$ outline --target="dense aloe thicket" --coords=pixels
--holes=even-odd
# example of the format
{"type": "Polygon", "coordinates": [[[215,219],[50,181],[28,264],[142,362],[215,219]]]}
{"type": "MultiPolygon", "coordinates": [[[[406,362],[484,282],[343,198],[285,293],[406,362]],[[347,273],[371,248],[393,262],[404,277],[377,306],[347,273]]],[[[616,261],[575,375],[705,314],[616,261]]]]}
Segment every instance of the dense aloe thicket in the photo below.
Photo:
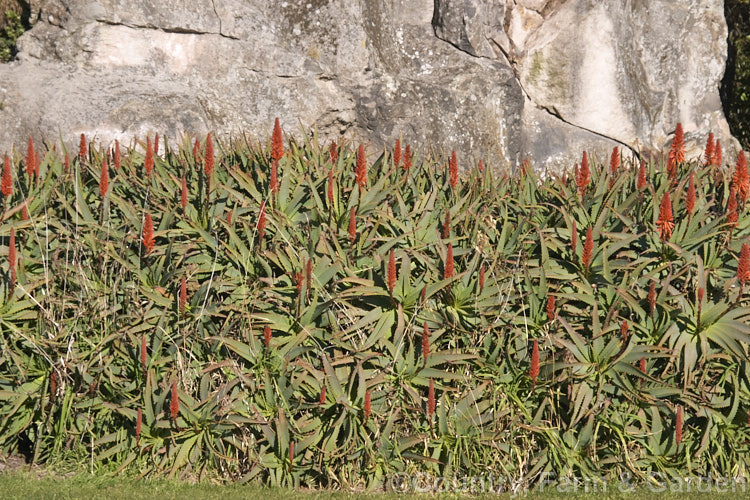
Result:
{"type": "Polygon", "coordinates": [[[748,474],[750,387],[747,375],[750,311],[747,290],[750,231],[746,164],[709,151],[707,161],[685,162],[677,139],[667,165],[634,163],[619,156],[583,163],[563,178],[539,178],[527,163],[516,176],[502,176],[481,165],[467,165],[459,178],[455,156],[448,161],[397,148],[365,158],[365,149],[281,139],[279,128],[272,146],[243,142],[222,146],[209,137],[177,148],[150,139],[136,148],[104,150],[82,139],[80,152],[67,154],[60,146],[7,159],[3,180],[0,378],[0,449],[39,462],[75,459],[97,469],[119,467],[149,475],[174,474],[206,475],[273,484],[336,487],[360,483],[377,488],[393,471],[424,472],[447,477],[495,472],[520,485],[535,485],[542,473],[646,477],[649,472],[735,476],[748,474]]]}

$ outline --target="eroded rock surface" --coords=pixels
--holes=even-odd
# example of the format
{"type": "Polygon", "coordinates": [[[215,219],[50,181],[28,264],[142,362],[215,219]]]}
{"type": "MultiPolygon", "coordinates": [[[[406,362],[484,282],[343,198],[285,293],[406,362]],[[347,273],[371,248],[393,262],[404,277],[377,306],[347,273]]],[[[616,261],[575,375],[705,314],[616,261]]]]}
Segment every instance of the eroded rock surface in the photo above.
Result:
{"type": "Polygon", "coordinates": [[[698,154],[710,129],[729,147],[733,144],[717,94],[726,56],[726,28],[721,0],[432,0],[321,0],[268,2],[264,0],[46,0],[35,9],[36,25],[20,39],[18,60],[0,67],[1,118],[0,151],[23,145],[29,134],[51,143],[61,138],[74,145],[81,131],[105,144],[157,132],[174,140],[186,133],[205,134],[209,129],[226,138],[244,133],[266,137],[277,115],[288,133],[300,135],[314,126],[322,138],[365,141],[372,152],[401,136],[407,142],[457,150],[464,169],[480,158],[499,168],[517,165],[528,155],[539,168],[569,167],[584,148],[604,156],[615,144],[652,154],[668,146],[675,123],[681,121],[694,154],[698,154]]]}

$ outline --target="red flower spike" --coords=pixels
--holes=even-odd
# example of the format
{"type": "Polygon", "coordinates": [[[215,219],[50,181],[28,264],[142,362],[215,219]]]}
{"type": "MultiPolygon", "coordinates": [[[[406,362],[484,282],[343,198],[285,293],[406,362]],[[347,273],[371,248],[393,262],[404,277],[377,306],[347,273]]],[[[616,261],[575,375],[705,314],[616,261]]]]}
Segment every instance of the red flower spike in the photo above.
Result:
{"type": "Polygon", "coordinates": [[[534,385],[536,384],[536,381],[540,371],[539,364],[539,350],[538,341],[534,339],[532,347],[531,359],[530,368],[528,373],[534,385]]]}
{"type": "Polygon", "coordinates": [[[153,171],[154,165],[154,157],[153,146],[150,138],[147,136],[147,141],[146,152],[144,162],[144,167],[147,179],[151,176],[153,171]]]}
{"type": "Polygon", "coordinates": [[[135,432],[136,442],[136,446],[139,446],[139,441],[141,432],[142,422],[142,409],[138,407],[137,414],[136,427],[135,432]]]}
{"type": "Polygon", "coordinates": [[[175,422],[179,414],[179,398],[176,381],[173,381],[172,384],[170,402],[170,415],[172,420],[175,422]]]}
{"type": "Polygon", "coordinates": [[[360,190],[365,189],[367,185],[367,172],[365,150],[364,145],[360,144],[357,155],[356,162],[356,182],[360,190]]]}
{"type": "Polygon", "coordinates": [[[364,402],[363,415],[365,423],[369,418],[371,411],[371,394],[369,389],[366,389],[365,393],[364,402]]]}
{"type": "Polygon", "coordinates": [[[704,156],[704,160],[703,164],[707,166],[713,164],[714,148],[714,136],[712,132],[709,132],[705,148],[704,156]]]}
{"type": "Polygon", "coordinates": [[[294,457],[295,453],[295,443],[294,441],[290,441],[289,447],[289,451],[290,469],[291,470],[293,466],[294,457]]]}
{"type": "Polygon", "coordinates": [[[653,318],[654,312],[655,314],[656,302],[657,296],[655,286],[656,283],[652,281],[650,285],[648,294],[647,299],[649,304],[649,308],[650,314],[653,318]]]}
{"type": "Polygon", "coordinates": [[[441,235],[443,239],[446,239],[450,237],[451,221],[450,211],[447,208],[445,212],[445,217],[442,229],[442,235],[441,235]]]}
{"type": "Polygon", "coordinates": [[[458,174],[457,159],[455,150],[452,150],[449,166],[449,173],[450,177],[449,182],[451,187],[454,188],[458,185],[458,174]]]}
{"type": "Polygon", "coordinates": [[[118,140],[115,141],[114,158],[114,166],[116,170],[119,170],[121,166],[121,154],[120,145],[118,140]]]}
{"type": "Polygon", "coordinates": [[[478,165],[478,170],[480,174],[483,174],[484,172],[484,166],[483,161],[484,160],[480,159],[478,165]]]}
{"type": "Polygon", "coordinates": [[[80,137],[79,148],[79,155],[81,159],[81,161],[85,161],[86,157],[88,153],[87,144],[86,138],[84,133],[81,133],[80,137]]]}
{"type": "Polygon", "coordinates": [[[328,175],[327,198],[330,205],[332,205],[334,201],[334,185],[333,166],[329,170],[328,175]]]}
{"type": "Polygon", "coordinates": [[[271,191],[272,195],[277,195],[279,187],[278,176],[278,160],[272,160],[270,178],[269,186],[271,191]]]}
{"type": "Polygon", "coordinates": [[[423,324],[423,330],[421,346],[422,350],[423,360],[424,365],[426,365],[427,360],[429,356],[430,348],[430,334],[428,326],[425,321],[423,324]]]}
{"type": "Polygon", "coordinates": [[[272,145],[271,156],[272,160],[278,161],[282,158],[284,154],[283,149],[283,144],[282,131],[280,126],[280,122],[277,117],[275,120],[272,137],[272,145]]]}
{"type": "Polygon", "coordinates": [[[546,306],[546,312],[548,320],[548,321],[552,321],[555,317],[555,296],[551,294],[549,294],[546,306]]]}
{"type": "Polygon", "coordinates": [[[642,357],[639,362],[639,368],[642,373],[646,374],[646,361],[645,357],[642,357]]]}
{"type": "Polygon", "coordinates": [[[304,288],[304,275],[300,272],[296,272],[294,276],[295,286],[296,292],[298,297],[301,297],[303,286],[304,288]]]}
{"type": "Polygon", "coordinates": [[[34,150],[34,146],[32,137],[30,135],[28,142],[26,161],[26,172],[30,179],[34,175],[35,171],[36,155],[34,150]]]}
{"type": "Polygon", "coordinates": [[[738,155],[735,171],[733,178],[733,184],[736,188],[737,195],[743,204],[746,202],[750,193],[750,172],[749,174],[744,151],[740,151],[738,155]]]}
{"type": "Polygon", "coordinates": [[[356,238],[356,218],[355,207],[351,207],[350,212],[348,230],[350,244],[353,244],[356,238]]]}
{"type": "Polygon", "coordinates": [[[394,166],[399,166],[401,161],[401,144],[400,139],[397,139],[395,145],[393,157],[394,166]]]}
{"type": "Polygon", "coordinates": [[[424,285],[420,293],[420,303],[424,304],[426,300],[427,285],[424,285]]]}
{"type": "Polygon", "coordinates": [[[660,206],[659,216],[656,223],[661,240],[665,241],[669,239],[675,226],[674,222],[671,199],[669,191],[666,191],[662,199],[660,206]]]}
{"type": "Polygon", "coordinates": [[[705,290],[703,287],[699,287],[697,291],[697,300],[700,305],[703,301],[705,296],[705,290]]]}
{"type": "Polygon", "coordinates": [[[210,131],[206,138],[205,154],[204,165],[204,170],[206,177],[210,177],[214,169],[214,150],[213,146],[212,135],[210,131]]]}
{"type": "Polygon", "coordinates": [[[682,406],[678,405],[676,410],[675,425],[675,438],[676,444],[679,448],[682,440],[683,430],[683,413],[682,406]]]}
{"type": "Polygon", "coordinates": [[[612,152],[610,162],[610,171],[611,177],[609,181],[609,186],[611,190],[614,183],[620,163],[619,148],[615,146],[612,152]]]}
{"type": "Polygon", "coordinates": [[[750,247],[747,243],[743,243],[741,250],[740,256],[738,261],[737,272],[737,279],[744,288],[745,283],[750,277],[750,247]]]}
{"type": "Polygon", "coordinates": [[[590,266],[593,254],[593,239],[592,228],[588,227],[584,244],[584,248],[581,261],[586,273],[588,273],[589,267],[590,266]]]}
{"type": "Polygon", "coordinates": [[[320,391],[319,402],[320,405],[324,405],[326,402],[326,388],[325,384],[323,384],[320,391]]]}
{"type": "Polygon", "coordinates": [[[264,328],[264,345],[266,349],[270,349],[270,344],[272,337],[272,333],[270,328],[267,324],[264,328]]]}
{"type": "Polygon", "coordinates": [[[153,250],[155,246],[154,230],[153,225],[153,221],[150,213],[145,214],[145,219],[143,227],[142,242],[146,251],[146,254],[150,254],[153,250]]]}
{"type": "Polygon", "coordinates": [[[184,213],[185,213],[188,201],[187,181],[185,176],[182,177],[181,196],[181,205],[183,212],[184,213]]]}
{"type": "Polygon", "coordinates": [[[186,277],[182,276],[180,284],[179,299],[179,309],[180,315],[184,317],[187,303],[186,277]]]}
{"type": "Polygon", "coordinates": [[[435,410],[436,403],[435,398],[434,379],[430,378],[428,393],[427,410],[427,415],[429,420],[432,420],[435,410]]]}
{"type": "Polygon", "coordinates": [[[666,166],[668,179],[672,184],[676,183],[677,179],[677,164],[671,156],[667,161],[666,166]]]}
{"type": "Polygon", "coordinates": [[[1,190],[3,195],[6,199],[13,195],[12,174],[12,168],[10,160],[8,155],[6,153],[5,157],[3,170],[2,175],[1,190]]]}
{"type": "Polygon", "coordinates": [[[691,170],[689,177],[688,189],[685,202],[686,208],[689,215],[692,215],[695,206],[696,196],[695,183],[694,176],[694,172],[691,170]]]}
{"type": "Polygon", "coordinates": [[[266,203],[264,199],[260,206],[257,225],[258,235],[258,240],[260,245],[261,240],[262,241],[265,234],[266,220],[266,208],[265,210],[266,203]]]}
{"type": "Polygon", "coordinates": [[[730,189],[729,198],[727,204],[726,212],[727,222],[731,229],[733,229],[736,227],[738,220],[738,211],[736,191],[734,185],[730,189]]]}
{"type": "MultiPolygon", "coordinates": [[[[670,148],[669,157],[673,164],[675,169],[682,163],[685,161],[685,149],[683,129],[681,123],[677,123],[673,140],[670,148]]],[[[671,174],[669,179],[672,179],[671,174]]]]}
{"type": "Polygon", "coordinates": [[[408,171],[412,165],[412,160],[410,144],[409,146],[407,143],[404,154],[403,169],[406,171],[408,171]]]}
{"type": "Polygon", "coordinates": [[[485,267],[481,265],[479,273],[479,289],[480,293],[482,292],[485,284],[485,267]]]}
{"type": "Polygon", "coordinates": [[[390,294],[392,295],[395,288],[397,279],[397,275],[395,257],[395,253],[392,248],[389,255],[388,267],[387,272],[387,286],[390,294]]]}
{"type": "Polygon", "coordinates": [[[337,144],[334,140],[329,147],[329,151],[330,159],[332,167],[336,165],[338,158],[338,148],[337,144]]]}
{"type": "Polygon", "coordinates": [[[102,165],[100,175],[99,189],[101,198],[104,198],[108,190],[109,182],[109,175],[107,163],[105,157],[102,161],[102,165]]]}
{"type": "Polygon", "coordinates": [[[201,147],[200,142],[198,138],[196,138],[194,142],[193,151],[193,157],[196,164],[201,161],[201,157],[200,155],[201,151],[201,147]]]}
{"type": "Polygon", "coordinates": [[[53,400],[55,399],[57,391],[57,374],[55,370],[53,369],[50,375],[50,399],[53,400]]]}
{"type": "Polygon", "coordinates": [[[628,335],[629,326],[627,322],[628,321],[623,321],[621,324],[620,332],[623,343],[626,343],[628,339],[629,333],[628,335]]]}
{"type": "Polygon", "coordinates": [[[140,359],[144,375],[147,373],[147,341],[145,333],[142,337],[141,346],[140,359]]]}
{"type": "Polygon", "coordinates": [[[444,270],[444,274],[443,278],[446,279],[453,277],[454,273],[454,265],[453,248],[451,243],[448,243],[448,245],[444,270]]]}
{"type": "Polygon", "coordinates": [[[637,189],[640,190],[646,187],[647,181],[647,173],[645,161],[641,160],[638,172],[637,183],[637,189]]]}
{"type": "Polygon", "coordinates": [[[718,166],[722,166],[723,162],[722,155],[722,150],[720,142],[718,138],[717,138],[714,146],[713,155],[713,165],[718,166]]]}
{"type": "Polygon", "coordinates": [[[578,190],[579,196],[584,197],[588,186],[591,179],[587,153],[588,152],[584,151],[577,181],[578,190]]]}
{"type": "Polygon", "coordinates": [[[67,174],[70,170],[70,162],[68,154],[66,153],[64,160],[64,170],[67,174]]]}
{"type": "Polygon", "coordinates": [[[25,221],[29,219],[29,214],[27,204],[27,202],[24,202],[22,209],[22,220],[25,221]]]}

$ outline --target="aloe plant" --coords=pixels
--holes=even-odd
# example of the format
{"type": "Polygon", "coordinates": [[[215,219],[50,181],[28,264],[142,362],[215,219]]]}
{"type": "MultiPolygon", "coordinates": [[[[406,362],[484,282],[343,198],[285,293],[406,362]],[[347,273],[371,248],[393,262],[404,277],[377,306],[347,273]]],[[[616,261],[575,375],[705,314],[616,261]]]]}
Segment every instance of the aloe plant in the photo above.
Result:
{"type": "Polygon", "coordinates": [[[148,476],[188,473],[280,485],[379,488],[393,472],[470,475],[501,469],[514,485],[534,485],[548,472],[615,478],[624,473],[645,481],[650,473],[747,474],[749,302],[739,259],[750,238],[750,218],[740,200],[736,222],[727,221],[726,208],[733,177],[722,165],[676,161],[667,166],[611,156],[602,163],[589,155],[574,179],[537,176],[530,164],[510,175],[436,156],[407,144],[392,153],[319,143],[315,133],[298,142],[275,127],[273,140],[263,143],[187,137],[176,146],[147,137],[132,148],[105,149],[93,142],[78,156],[50,145],[44,155],[9,156],[12,190],[4,176],[1,233],[11,255],[0,280],[0,449],[46,463],[77,456],[91,467],[133,468],[148,476]],[[674,227],[668,232],[662,205],[668,194],[674,227]],[[681,408],[679,441],[674,409],[681,408]],[[458,179],[456,165],[467,167],[458,179]]]}

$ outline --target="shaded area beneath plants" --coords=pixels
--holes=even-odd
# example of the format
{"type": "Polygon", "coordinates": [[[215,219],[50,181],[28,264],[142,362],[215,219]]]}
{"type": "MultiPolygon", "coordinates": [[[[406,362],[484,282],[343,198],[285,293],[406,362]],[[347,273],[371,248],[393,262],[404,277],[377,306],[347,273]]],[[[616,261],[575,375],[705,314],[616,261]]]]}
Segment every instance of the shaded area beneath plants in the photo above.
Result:
{"type": "Polygon", "coordinates": [[[728,53],[725,74],[721,84],[720,93],[723,109],[732,133],[740,142],[744,150],[750,148],[750,83],[750,2],[746,0],[725,0],[725,15],[728,26],[728,53]]]}

